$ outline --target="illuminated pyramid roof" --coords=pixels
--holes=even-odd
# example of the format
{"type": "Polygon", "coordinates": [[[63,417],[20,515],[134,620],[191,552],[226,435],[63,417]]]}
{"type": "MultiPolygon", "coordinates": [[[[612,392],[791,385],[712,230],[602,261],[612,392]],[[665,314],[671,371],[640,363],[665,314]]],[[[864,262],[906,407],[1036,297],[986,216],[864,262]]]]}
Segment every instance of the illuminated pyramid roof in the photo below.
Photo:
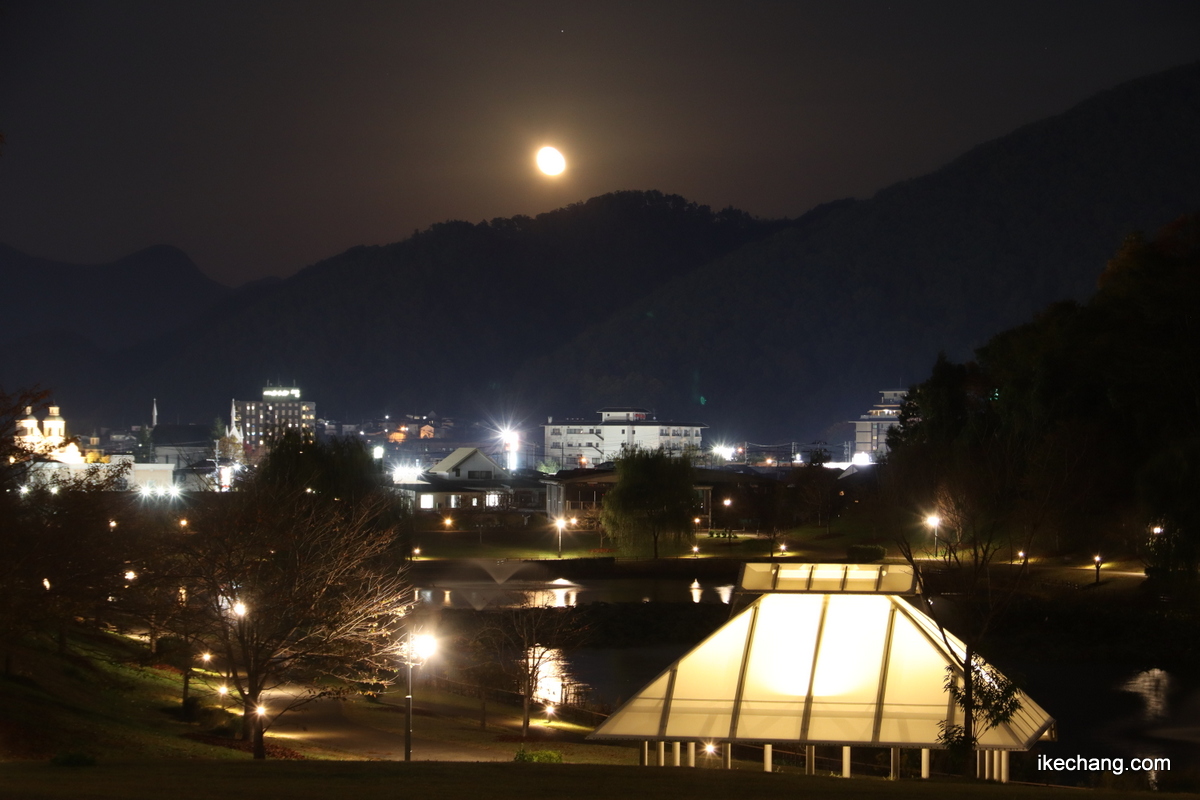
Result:
{"type": "MultiPolygon", "coordinates": [[[[961,722],[961,713],[945,689],[947,666],[962,664],[963,642],[941,630],[933,620],[901,597],[915,593],[912,568],[898,565],[794,564],[745,564],[738,589],[763,595],[661,674],[617,710],[588,738],[682,741],[718,741],[938,748],[939,721],[961,722]]],[[[1026,750],[1052,729],[1054,719],[1022,692],[1021,707],[1012,721],[984,733],[978,745],[981,749],[1026,750]]]]}

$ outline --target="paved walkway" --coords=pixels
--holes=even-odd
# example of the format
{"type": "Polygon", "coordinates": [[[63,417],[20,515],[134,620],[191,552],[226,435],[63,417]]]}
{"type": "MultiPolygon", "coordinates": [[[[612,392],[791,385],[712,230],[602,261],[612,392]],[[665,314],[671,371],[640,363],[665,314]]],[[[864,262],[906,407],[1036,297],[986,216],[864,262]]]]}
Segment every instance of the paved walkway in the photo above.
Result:
{"type": "MultiPolygon", "coordinates": [[[[404,760],[404,734],[379,729],[352,719],[345,712],[346,702],[334,699],[325,699],[311,702],[284,714],[271,724],[267,733],[302,741],[306,743],[368,759],[389,760],[404,760]]],[[[493,748],[441,741],[422,735],[418,719],[444,710],[431,708],[429,704],[418,704],[413,711],[418,722],[414,727],[412,746],[412,760],[433,761],[508,761],[513,757],[508,748],[493,748]]],[[[286,691],[274,692],[278,705],[285,701],[286,691]]],[[[396,709],[400,719],[404,717],[402,707],[396,709]]]]}

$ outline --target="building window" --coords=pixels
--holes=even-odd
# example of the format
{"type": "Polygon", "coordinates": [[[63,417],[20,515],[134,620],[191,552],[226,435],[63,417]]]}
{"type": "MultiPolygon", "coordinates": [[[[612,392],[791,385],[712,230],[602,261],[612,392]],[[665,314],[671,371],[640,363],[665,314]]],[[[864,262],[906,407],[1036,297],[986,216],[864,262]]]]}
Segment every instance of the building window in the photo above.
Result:
{"type": "Polygon", "coordinates": [[[468,470],[468,479],[483,480],[489,480],[492,478],[493,474],[491,470],[468,470]]]}
{"type": "Polygon", "coordinates": [[[434,499],[432,495],[428,494],[424,494],[420,496],[419,503],[421,509],[434,509],[434,499]]]}
{"type": "Polygon", "coordinates": [[[500,495],[497,493],[489,493],[486,495],[485,502],[486,506],[491,507],[498,507],[500,504],[500,495]]]}

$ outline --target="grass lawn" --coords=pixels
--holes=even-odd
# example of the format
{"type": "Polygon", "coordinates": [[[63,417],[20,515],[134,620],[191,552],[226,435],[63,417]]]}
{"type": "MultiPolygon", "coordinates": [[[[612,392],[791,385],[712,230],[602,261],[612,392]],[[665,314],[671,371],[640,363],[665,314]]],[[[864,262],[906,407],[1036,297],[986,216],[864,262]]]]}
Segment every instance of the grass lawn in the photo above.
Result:
{"type": "MultiPolygon", "coordinates": [[[[327,800],[331,798],[434,798],[438,800],[525,800],[542,797],[569,797],[573,800],[651,798],[790,800],[797,798],[917,798],[921,800],[957,800],[965,796],[1015,800],[1079,796],[1072,790],[954,781],[889,781],[862,778],[854,780],[741,770],[501,763],[377,762],[234,762],[157,760],[106,763],[91,767],[54,767],[38,763],[0,763],[0,796],[33,800],[43,798],[100,799],[168,798],[182,800],[236,797],[258,800],[327,800]]],[[[1083,795],[1101,800],[1152,796],[1145,792],[1091,791],[1083,795]]],[[[1193,794],[1171,795],[1186,800],[1200,797],[1193,794]]]]}

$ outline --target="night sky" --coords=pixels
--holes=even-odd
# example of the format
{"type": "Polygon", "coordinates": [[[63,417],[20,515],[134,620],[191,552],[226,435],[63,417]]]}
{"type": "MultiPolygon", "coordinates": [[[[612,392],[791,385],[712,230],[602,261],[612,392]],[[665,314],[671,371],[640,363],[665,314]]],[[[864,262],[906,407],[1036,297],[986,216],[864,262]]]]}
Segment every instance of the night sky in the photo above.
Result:
{"type": "Polygon", "coordinates": [[[36,2],[0,3],[0,129],[8,139],[0,161],[0,241],[38,256],[84,263],[106,262],[155,243],[176,244],[215,279],[234,285],[266,275],[285,275],[355,245],[393,243],[436,221],[537,213],[619,189],[658,189],[717,207],[732,205],[760,216],[796,216],[822,201],[869,194],[898,180],[923,174],[971,148],[1127,80],[1200,58],[1200,2],[1106,2],[716,2],[551,3],[356,2],[36,2]],[[532,154],[544,143],[561,148],[570,166],[557,180],[536,173],[532,154]]]}

